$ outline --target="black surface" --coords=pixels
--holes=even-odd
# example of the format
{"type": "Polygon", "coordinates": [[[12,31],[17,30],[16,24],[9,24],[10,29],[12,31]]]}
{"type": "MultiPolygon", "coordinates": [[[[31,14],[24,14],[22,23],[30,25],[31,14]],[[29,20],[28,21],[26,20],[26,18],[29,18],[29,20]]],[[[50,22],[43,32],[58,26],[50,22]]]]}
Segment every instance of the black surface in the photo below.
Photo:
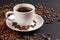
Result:
{"type": "MultiPolygon", "coordinates": [[[[32,36],[33,36],[33,33],[37,33],[39,35],[37,35],[38,37],[38,39],[43,32],[46,36],[47,33],[52,33],[51,37],[52,39],[53,40],[57,39],[56,38],[57,35],[59,39],[60,37],[60,22],[55,21],[55,23],[51,24],[45,24],[39,29],[35,31],[31,32],[28,33],[32,36]]],[[[54,8],[55,12],[59,14],[60,14],[60,0],[42,0],[43,3],[47,3],[46,7],[54,8]]],[[[41,2],[40,0],[25,0],[25,2],[20,2],[23,3],[30,3],[34,5],[38,3],[42,3],[41,2]]],[[[12,0],[0,0],[0,5],[12,3],[15,1],[12,0]]],[[[21,1],[17,0],[16,3],[21,3],[19,2],[21,1]]],[[[25,33],[19,32],[20,35],[20,33],[24,34],[25,33]]],[[[57,21],[58,18],[60,17],[56,18],[57,21]]]]}

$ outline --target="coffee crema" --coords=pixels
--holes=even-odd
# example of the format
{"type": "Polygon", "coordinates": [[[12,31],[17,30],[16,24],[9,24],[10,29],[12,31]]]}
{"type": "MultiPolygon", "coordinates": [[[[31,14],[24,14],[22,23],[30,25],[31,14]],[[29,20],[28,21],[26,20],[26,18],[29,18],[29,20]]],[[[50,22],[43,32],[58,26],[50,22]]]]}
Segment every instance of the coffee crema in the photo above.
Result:
{"type": "Polygon", "coordinates": [[[17,9],[17,11],[22,12],[28,12],[34,9],[27,7],[21,7],[17,9]]]}

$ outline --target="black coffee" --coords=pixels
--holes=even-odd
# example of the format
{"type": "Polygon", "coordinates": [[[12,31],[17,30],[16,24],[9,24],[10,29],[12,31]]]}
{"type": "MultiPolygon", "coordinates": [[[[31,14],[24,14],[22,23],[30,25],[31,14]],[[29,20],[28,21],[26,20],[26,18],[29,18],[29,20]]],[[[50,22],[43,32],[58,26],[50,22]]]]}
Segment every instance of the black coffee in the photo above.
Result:
{"type": "Polygon", "coordinates": [[[22,12],[28,12],[32,10],[32,8],[26,7],[21,7],[17,9],[17,11],[22,12]]]}

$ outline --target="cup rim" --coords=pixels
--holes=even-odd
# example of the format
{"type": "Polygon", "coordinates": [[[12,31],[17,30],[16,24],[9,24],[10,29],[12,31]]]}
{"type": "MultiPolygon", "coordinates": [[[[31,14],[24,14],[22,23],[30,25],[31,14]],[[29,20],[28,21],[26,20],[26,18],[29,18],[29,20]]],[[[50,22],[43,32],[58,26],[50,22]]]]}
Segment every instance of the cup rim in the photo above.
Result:
{"type": "MultiPolygon", "coordinates": [[[[20,12],[16,10],[18,8],[15,8],[19,5],[25,5],[25,4],[29,5],[33,7],[31,11],[27,12],[23,12],[23,13],[28,13],[34,11],[35,11],[35,6],[31,4],[27,3],[20,3],[22,4],[18,4],[13,7],[13,10],[17,12],[20,12]]],[[[31,8],[31,7],[30,6],[30,8],[31,8]]],[[[21,13],[22,13],[22,12],[21,12],[21,13]]]]}

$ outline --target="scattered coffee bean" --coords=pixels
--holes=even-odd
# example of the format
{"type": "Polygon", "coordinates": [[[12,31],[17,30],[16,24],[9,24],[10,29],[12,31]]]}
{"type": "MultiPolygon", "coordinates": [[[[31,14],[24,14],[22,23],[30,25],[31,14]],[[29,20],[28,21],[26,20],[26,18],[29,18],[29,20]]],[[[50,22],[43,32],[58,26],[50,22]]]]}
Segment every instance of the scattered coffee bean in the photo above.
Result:
{"type": "Polygon", "coordinates": [[[48,9],[45,10],[48,15],[51,11],[48,9]]]}
{"type": "Polygon", "coordinates": [[[44,40],[50,40],[48,38],[44,38],[44,40]]]}
{"type": "Polygon", "coordinates": [[[51,34],[51,33],[46,34],[48,35],[49,38],[51,34]]]}
{"type": "Polygon", "coordinates": [[[52,8],[49,9],[53,12],[56,11],[52,8]]]}
{"type": "Polygon", "coordinates": [[[51,40],[51,38],[49,37],[47,37],[47,40],[51,40]]]}
{"type": "Polygon", "coordinates": [[[46,18],[46,15],[43,15],[44,18],[46,18]]]}
{"type": "Polygon", "coordinates": [[[12,26],[17,25],[16,21],[15,23],[14,21],[12,26]]]}
{"type": "Polygon", "coordinates": [[[58,17],[57,13],[55,16],[56,17],[58,17]]]}
{"type": "Polygon", "coordinates": [[[60,19],[56,20],[59,22],[60,22],[60,19]]]}
{"type": "Polygon", "coordinates": [[[21,27],[24,29],[21,30],[25,30],[29,29],[29,26],[25,26],[21,27]]]}
{"type": "Polygon", "coordinates": [[[55,17],[55,15],[51,15],[54,17],[55,17]]]}
{"type": "Polygon", "coordinates": [[[37,36],[36,32],[35,34],[34,32],[34,36],[37,36]]]}
{"type": "Polygon", "coordinates": [[[46,20],[45,19],[45,24],[50,24],[50,21],[46,20]]]}
{"type": "Polygon", "coordinates": [[[36,24],[36,22],[34,25],[35,28],[36,24]]]}
{"type": "Polygon", "coordinates": [[[34,40],[37,40],[37,36],[34,36],[34,40]]]}
{"type": "Polygon", "coordinates": [[[54,19],[51,19],[51,22],[54,22],[54,19]]]}
{"type": "Polygon", "coordinates": [[[31,27],[34,27],[34,25],[31,25],[31,27]]]}
{"type": "Polygon", "coordinates": [[[34,20],[33,21],[34,23],[38,23],[34,20]]]}
{"type": "Polygon", "coordinates": [[[41,36],[44,40],[46,37],[43,33],[41,36]]]}
{"type": "Polygon", "coordinates": [[[50,19],[50,17],[47,17],[47,19],[50,19]]]}
{"type": "Polygon", "coordinates": [[[56,17],[60,16],[56,13],[54,13],[55,17],[56,17]]]}

